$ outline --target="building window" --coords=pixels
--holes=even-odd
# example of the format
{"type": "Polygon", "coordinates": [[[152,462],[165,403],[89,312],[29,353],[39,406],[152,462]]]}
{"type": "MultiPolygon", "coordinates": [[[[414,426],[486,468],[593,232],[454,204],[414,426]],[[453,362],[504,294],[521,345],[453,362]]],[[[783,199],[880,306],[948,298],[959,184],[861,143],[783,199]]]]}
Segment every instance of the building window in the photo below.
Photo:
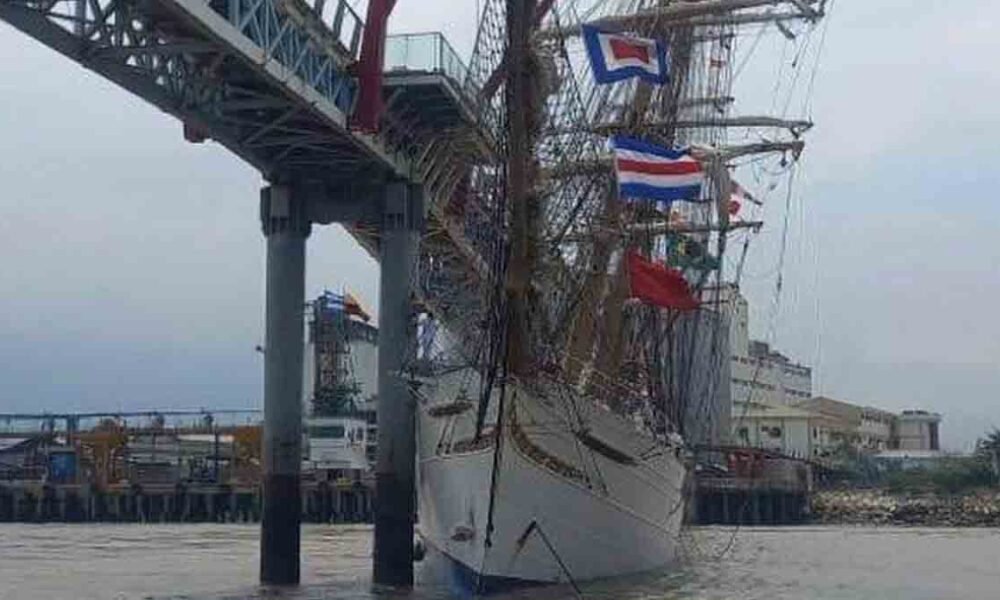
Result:
{"type": "Polygon", "coordinates": [[[308,428],[309,436],[315,438],[343,439],[347,429],[342,425],[332,425],[330,426],[312,426],[308,428]]]}
{"type": "Polygon", "coordinates": [[[813,439],[818,438],[818,429],[814,427],[813,429],[812,427],[812,437],[815,438],[813,439]]]}
{"type": "Polygon", "coordinates": [[[782,435],[782,430],[780,427],[776,427],[762,426],[761,429],[762,432],[767,434],[770,438],[780,438],[782,435]]]}

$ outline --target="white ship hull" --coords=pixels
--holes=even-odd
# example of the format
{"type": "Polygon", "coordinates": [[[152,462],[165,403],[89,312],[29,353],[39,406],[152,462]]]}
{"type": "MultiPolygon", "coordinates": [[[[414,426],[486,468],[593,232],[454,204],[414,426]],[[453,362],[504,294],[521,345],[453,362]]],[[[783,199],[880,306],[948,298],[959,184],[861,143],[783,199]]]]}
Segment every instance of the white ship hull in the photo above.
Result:
{"type": "MultiPolygon", "coordinates": [[[[679,447],[658,441],[634,424],[589,401],[548,392],[508,388],[499,457],[490,434],[477,445],[472,444],[476,415],[473,399],[479,382],[471,371],[450,374],[422,387],[418,409],[418,495],[419,529],[426,543],[452,561],[459,582],[477,592],[524,583],[549,583],[594,579],[662,568],[674,559],[684,510],[683,484],[686,474],[679,447]],[[577,435],[583,422],[589,434],[577,435]],[[487,532],[491,510],[493,529],[487,532]]],[[[486,421],[488,432],[496,431],[496,400],[486,421]]]]}

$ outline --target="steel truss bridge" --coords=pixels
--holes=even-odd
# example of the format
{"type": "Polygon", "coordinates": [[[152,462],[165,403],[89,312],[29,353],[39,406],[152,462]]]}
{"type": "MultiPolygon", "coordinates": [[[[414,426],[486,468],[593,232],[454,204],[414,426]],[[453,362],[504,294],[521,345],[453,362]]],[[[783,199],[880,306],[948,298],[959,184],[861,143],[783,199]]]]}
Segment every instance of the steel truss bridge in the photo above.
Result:
{"type": "Polygon", "coordinates": [[[358,83],[351,70],[358,61],[364,23],[345,0],[169,0],[0,0],[0,19],[182,121],[188,141],[216,140],[258,170],[267,181],[309,189],[311,222],[344,222],[352,233],[377,259],[378,189],[387,178],[401,178],[424,184],[428,229],[434,233],[421,248],[421,263],[437,265],[431,282],[425,274],[420,290],[427,305],[440,313],[463,314],[473,299],[460,296],[469,287],[467,278],[481,276],[485,266],[467,224],[444,215],[470,156],[486,156],[490,147],[489,131],[477,103],[478,85],[441,35],[391,36],[387,43],[386,111],[381,134],[371,135],[351,130],[350,116],[358,95],[358,83]]]}
{"type": "Polygon", "coordinates": [[[487,235],[475,235],[478,211],[463,182],[472,163],[495,161],[496,119],[488,101],[481,101],[477,82],[440,34],[389,38],[383,96],[385,107],[378,135],[352,129],[351,117],[360,92],[355,70],[363,47],[375,38],[344,0],[0,0],[0,19],[180,120],[188,142],[215,140],[257,169],[268,183],[260,197],[261,226],[267,239],[266,340],[264,364],[263,490],[261,581],[288,585],[299,581],[302,332],[305,243],[312,225],[339,222],[381,263],[379,413],[376,536],[374,580],[382,584],[412,585],[414,408],[403,376],[405,347],[416,347],[411,313],[414,296],[446,323],[474,319],[477,286],[472,279],[484,276],[487,235]],[[448,211],[457,194],[462,211],[448,211]]]}

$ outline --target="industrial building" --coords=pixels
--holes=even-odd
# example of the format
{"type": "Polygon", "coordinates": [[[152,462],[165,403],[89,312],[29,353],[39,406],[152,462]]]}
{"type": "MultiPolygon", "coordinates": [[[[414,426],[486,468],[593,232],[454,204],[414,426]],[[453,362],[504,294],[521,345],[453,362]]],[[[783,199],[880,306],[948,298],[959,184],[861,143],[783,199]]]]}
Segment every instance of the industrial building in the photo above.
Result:
{"type": "Polygon", "coordinates": [[[341,480],[357,482],[368,476],[375,457],[377,381],[377,328],[370,324],[370,316],[350,293],[325,292],[312,301],[305,349],[303,399],[306,418],[303,473],[320,481],[341,480]]]}

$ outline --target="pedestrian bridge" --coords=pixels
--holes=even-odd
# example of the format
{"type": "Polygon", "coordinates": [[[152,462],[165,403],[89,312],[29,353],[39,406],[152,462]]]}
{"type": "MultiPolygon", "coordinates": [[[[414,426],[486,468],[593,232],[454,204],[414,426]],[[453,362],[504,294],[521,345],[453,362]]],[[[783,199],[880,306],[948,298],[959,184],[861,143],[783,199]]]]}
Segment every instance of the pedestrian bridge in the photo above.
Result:
{"type": "MultiPolygon", "coordinates": [[[[358,59],[364,23],[344,0],[213,0],[0,0],[0,18],[50,47],[182,120],[187,138],[195,142],[211,136],[259,170],[269,180],[323,171],[323,179],[354,178],[360,171],[411,176],[414,153],[394,139],[349,131],[349,117],[359,89],[351,70],[358,59]]],[[[455,104],[471,85],[464,67],[440,36],[406,36],[390,41],[387,50],[393,72],[423,72],[422,85],[446,88],[455,104]]]]}
{"type": "Polygon", "coordinates": [[[215,140],[256,168],[267,181],[319,190],[324,210],[313,203],[313,222],[340,221],[378,259],[379,188],[386,179],[401,179],[422,185],[430,235],[419,253],[423,271],[419,290],[428,305],[446,319],[445,312],[467,314],[470,301],[455,290],[467,290],[469,277],[480,277],[487,268],[489,214],[478,209],[463,181],[470,163],[490,156],[497,119],[493,108],[479,100],[479,84],[443,36],[437,33],[391,36],[386,41],[384,92],[385,108],[378,135],[352,130],[349,121],[358,96],[358,83],[352,72],[358,61],[365,24],[345,0],[13,0],[0,0],[0,19],[179,119],[189,142],[215,140]],[[460,203],[462,211],[447,210],[460,203]]]}
{"type": "Polygon", "coordinates": [[[340,222],[380,262],[378,495],[385,499],[376,512],[376,540],[394,550],[376,553],[376,582],[405,584],[413,571],[407,552],[412,550],[413,407],[403,373],[414,347],[413,297],[445,321],[478,323],[478,291],[498,237],[487,199],[478,197],[473,189],[501,190],[499,185],[470,182],[474,166],[492,163],[495,177],[498,120],[493,100],[481,98],[480,85],[439,33],[387,39],[383,94],[384,108],[377,134],[351,127],[360,92],[356,71],[365,31],[364,22],[343,0],[0,0],[0,19],[180,120],[188,142],[217,141],[257,169],[268,183],[259,202],[263,232],[267,238],[266,330],[264,388],[262,581],[289,584],[298,581],[302,368],[305,243],[313,223],[340,222]]]}

